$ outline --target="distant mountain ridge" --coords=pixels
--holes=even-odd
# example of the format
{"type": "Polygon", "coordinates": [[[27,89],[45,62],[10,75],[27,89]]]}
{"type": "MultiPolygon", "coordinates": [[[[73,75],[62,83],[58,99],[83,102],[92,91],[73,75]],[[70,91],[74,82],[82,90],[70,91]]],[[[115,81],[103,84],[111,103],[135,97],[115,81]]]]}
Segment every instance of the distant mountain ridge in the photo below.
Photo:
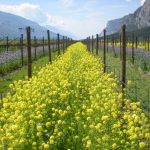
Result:
{"type": "Polygon", "coordinates": [[[59,33],[64,36],[67,36],[74,39],[77,39],[77,37],[72,33],[68,31],[66,31],[57,27],[52,26],[48,25],[44,25],[43,27],[48,29],[54,32],[55,33],[59,33]]]}
{"type": "Polygon", "coordinates": [[[3,38],[4,36],[8,36],[9,38],[13,38],[20,37],[20,34],[24,34],[26,33],[25,29],[28,25],[29,26],[34,29],[34,32],[32,32],[33,37],[35,35],[40,38],[41,37],[45,35],[44,31],[46,31],[46,28],[41,27],[40,25],[34,22],[19,16],[8,13],[2,12],[0,10],[0,37],[3,38]],[[19,28],[21,28],[24,30],[19,30],[19,28]]]}
{"type": "Polygon", "coordinates": [[[33,39],[33,36],[36,36],[38,38],[42,38],[43,36],[47,37],[47,29],[51,31],[51,38],[55,38],[57,37],[57,33],[61,33],[59,34],[64,35],[72,38],[75,37],[75,36],[68,32],[57,28],[58,27],[48,26],[41,26],[37,23],[32,21],[19,16],[4,12],[0,11],[0,38],[3,38],[7,36],[11,39],[19,37],[23,32],[24,36],[26,36],[26,32],[25,30],[27,26],[29,26],[33,29],[34,29],[31,34],[33,39]],[[21,28],[24,30],[19,30],[19,28],[21,28]]]}
{"type": "Polygon", "coordinates": [[[106,28],[107,32],[107,34],[112,34],[118,32],[119,32],[120,29],[123,24],[126,24],[127,26],[127,31],[131,31],[143,28],[150,26],[150,0],[146,0],[144,4],[144,5],[139,8],[132,14],[127,15],[122,18],[117,19],[109,21],[107,24],[106,28]]]}

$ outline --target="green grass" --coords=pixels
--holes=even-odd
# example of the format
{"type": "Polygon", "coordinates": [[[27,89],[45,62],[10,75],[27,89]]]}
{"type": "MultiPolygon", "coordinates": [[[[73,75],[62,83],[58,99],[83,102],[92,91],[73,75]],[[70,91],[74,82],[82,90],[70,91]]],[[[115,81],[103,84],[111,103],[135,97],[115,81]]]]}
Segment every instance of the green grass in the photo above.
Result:
{"type": "MultiPolygon", "coordinates": [[[[14,59],[16,60],[11,60],[6,63],[2,64],[1,63],[0,70],[0,74],[3,76],[9,73],[22,67],[22,61],[20,57],[18,58],[14,59]]],[[[44,56],[48,55],[48,54],[47,50],[43,55],[43,52],[41,52],[37,53],[36,60],[37,60],[44,56]]],[[[27,56],[24,56],[23,59],[23,64],[26,65],[27,65],[27,56]]],[[[32,59],[34,62],[35,58],[34,54],[33,53],[32,59]]]]}
{"type": "MultiPolygon", "coordinates": [[[[4,76],[13,71],[18,69],[22,67],[22,60],[20,55],[19,57],[13,60],[10,60],[6,62],[8,63],[1,64],[0,67],[0,76],[4,76]]],[[[36,57],[35,59],[35,54],[32,54],[32,58],[33,62],[35,60],[37,60],[44,56],[48,55],[48,51],[45,51],[44,54],[42,50],[41,52],[38,52],[36,56],[36,57]]],[[[27,65],[27,56],[23,56],[23,64],[26,65],[27,65]]]]}
{"type": "MultiPolygon", "coordinates": [[[[0,93],[6,93],[9,89],[9,84],[13,83],[15,81],[24,79],[27,75],[27,66],[23,66],[23,67],[10,73],[9,73],[6,75],[2,77],[0,77],[0,93]]],[[[40,58],[36,61],[33,61],[32,66],[32,74],[35,75],[38,70],[39,70],[47,64],[49,60],[48,55],[45,56],[40,58]]],[[[57,52],[58,51],[52,53],[52,60],[56,59],[57,57],[57,52]]]]}
{"type": "MultiPolygon", "coordinates": [[[[146,71],[143,71],[139,61],[138,59],[135,60],[135,64],[134,66],[131,62],[131,60],[128,56],[127,59],[127,81],[130,80],[131,82],[131,84],[127,86],[133,91],[131,92],[128,91],[128,93],[132,99],[136,99],[140,98],[142,99],[150,102],[150,72],[146,71]],[[139,97],[135,96],[138,95],[139,97]]],[[[110,72],[114,72],[115,75],[120,81],[121,77],[121,61],[119,56],[115,56],[114,58],[114,55],[110,49],[109,52],[106,53],[106,59],[107,71],[110,72]]],[[[99,55],[103,61],[103,50],[100,50],[99,53],[99,55]]]]}

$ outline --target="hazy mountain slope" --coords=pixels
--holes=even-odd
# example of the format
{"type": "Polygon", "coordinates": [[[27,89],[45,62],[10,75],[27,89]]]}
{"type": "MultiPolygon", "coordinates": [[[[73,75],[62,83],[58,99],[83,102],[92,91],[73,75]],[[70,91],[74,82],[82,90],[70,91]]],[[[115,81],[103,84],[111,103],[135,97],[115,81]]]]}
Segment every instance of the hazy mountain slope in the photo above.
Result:
{"type": "Polygon", "coordinates": [[[9,38],[20,37],[20,34],[23,33],[25,34],[25,30],[27,26],[32,26],[30,27],[34,29],[34,32],[32,32],[32,36],[36,35],[37,37],[41,37],[46,34],[46,28],[42,27],[38,24],[32,21],[26,19],[22,17],[18,16],[8,13],[2,12],[0,10],[0,37],[2,38],[4,36],[9,36],[9,38]],[[21,30],[20,32],[19,28],[23,28],[22,32],[21,30]]]}
{"type": "Polygon", "coordinates": [[[25,38],[26,32],[26,27],[29,26],[33,29],[35,29],[32,32],[32,39],[35,34],[38,38],[42,38],[43,36],[47,37],[47,30],[48,28],[51,32],[51,38],[55,38],[58,36],[55,34],[60,33],[62,35],[68,36],[69,37],[74,38],[76,37],[72,34],[66,31],[64,31],[55,27],[51,26],[41,26],[37,23],[24,18],[19,16],[8,13],[2,12],[0,10],[0,38],[5,38],[3,37],[9,36],[9,38],[13,38],[20,37],[20,36],[23,32],[25,38]],[[23,30],[19,30],[19,28],[23,28],[23,30]]]}
{"type": "Polygon", "coordinates": [[[78,39],[77,38],[73,33],[60,29],[60,28],[48,25],[45,25],[44,27],[54,32],[54,33],[58,33],[62,35],[67,36],[74,39],[78,39]]]}

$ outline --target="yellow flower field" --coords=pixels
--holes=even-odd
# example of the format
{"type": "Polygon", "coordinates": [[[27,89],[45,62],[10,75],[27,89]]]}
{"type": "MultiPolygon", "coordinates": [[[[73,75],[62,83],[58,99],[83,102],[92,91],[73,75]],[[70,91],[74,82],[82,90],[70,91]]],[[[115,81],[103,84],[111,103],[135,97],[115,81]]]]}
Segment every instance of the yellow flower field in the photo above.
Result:
{"type": "Polygon", "coordinates": [[[103,65],[97,57],[93,56],[86,50],[86,46],[81,43],[76,43],[68,48],[67,52],[51,64],[48,64],[29,80],[14,82],[14,84],[10,85],[12,92],[7,94],[7,95],[2,101],[3,106],[0,111],[0,150],[34,150],[38,149],[61,150],[108,150],[145,150],[149,148],[150,134],[150,125],[146,116],[142,111],[140,102],[134,103],[127,99],[125,99],[125,105],[122,109],[122,94],[117,92],[117,80],[113,78],[113,74],[103,74],[103,65]]]}

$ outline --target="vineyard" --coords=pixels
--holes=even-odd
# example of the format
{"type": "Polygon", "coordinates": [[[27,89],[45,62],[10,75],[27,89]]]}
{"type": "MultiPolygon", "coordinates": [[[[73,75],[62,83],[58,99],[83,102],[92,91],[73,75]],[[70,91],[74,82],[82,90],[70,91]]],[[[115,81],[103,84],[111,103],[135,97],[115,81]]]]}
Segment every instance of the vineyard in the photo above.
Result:
{"type": "Polygon", "coordinates": [[[150,79],[149,75],[150,67],[150,47],[149,30],[146,31],[148,32],[141,32],[145,29],[133,32],[128,32],[126,31],[126,27],[125,25],[120,29],[120,33],[109,35],[107,35],[107,30],[102,31],[101,33],[96,35],[95,39],[94,36],[90,36],[85,39],[84,42],[88,47],[88,48],[91,53],[100,57],[104,65],[104,72],[110,73],[113,72],[115,76],[122,85],[122,87],[126,87],[126,95],[127,93],[129,99],[133,101],[140,101],[146,110],[149,112],[150,108],[150,79]]]}
{"type": "Polygon", "coordinates": [[[128,35],[107,35],[104,29],[104,35],[96,35],[96,39],[92,36],[85,39],[80,42],[72,40],[58,34],[54,39],[50,38],[50,33],[48,29],[47,34],[47,38],[40,39],[32,38],[31,33],[27,31],[27,39],[23,39],[22,34],[19,42],[17,39],[11,40],[1,40],[0,47],[0,73],[0,91],[1,95],[0,106],[0,149],[4,150],[19,149],[24,150],[29,149],[75,149],[79,150],[86,149],[94,150],[119,149],[127,150],[131,149],[136,150],[149,150],[150,133],[149,110],[150,94],[149,90],[150,88],[149,71],[150,67],[149,46],[149,38],[146,42],[140,35],[136,37],[128,35]]]}
{"type": "Polygon", "coordinates": [[[0,150],[150,150],[150,0],[85,0],[47,0],[43,1],[37,0],[16,0],[12,1],[8,0],[2,0],[0,3],[0,150]]]}
{"type": "Polygon", "coordinates": [[[20,39],[18,38],[13,39],[9,39],[7,35],[6,40],[1,38],[0,43],[0,99],[2,99],[9,90],[9,84],[13,82],[15,80],[20,80],[25,78],[25,76],[29,76],[29,74],[36,73],[35,69],[33,68],[38,68],[39,69],[50,61],[54,60],[56,57],[64,52],[67,46],[68,46],[72,43],[68,37],[62,36],[58,34],[54,38],[50,38],[51,33],[50,31],[47,33],[49,37],[40,39],[37,39],[36,36],[32,37],[31,36],[31,28],[29,34],[30,38],[28,40],[24,38],[22,33],[20,39]]]}
{"type": "Polygon", "coordinates": [[[118,82],[113,73],[104,73],[102,60],[96,56],[92,55],[87,51],[87,47],[81,43],[77,43],[69,46],[65,54],[60,56],[50,64],[48,64],[44,67],[35,75],[29,79],[16,81],[12,84],[10,84],[11,91],[7,95],[1,102],[0,121],[0,149],[54,149],[75,149],[80,150],[85,149],[89,149],[93,150],[98,149],[102,150],[111,149],[121,149],[125,150],[134,149],[148,149],[150,137],[150,125],[147,117],[143,111],[140,102],[132,102],[127,98],[122,95],[121,88],[118,84],[118,82]]]}

